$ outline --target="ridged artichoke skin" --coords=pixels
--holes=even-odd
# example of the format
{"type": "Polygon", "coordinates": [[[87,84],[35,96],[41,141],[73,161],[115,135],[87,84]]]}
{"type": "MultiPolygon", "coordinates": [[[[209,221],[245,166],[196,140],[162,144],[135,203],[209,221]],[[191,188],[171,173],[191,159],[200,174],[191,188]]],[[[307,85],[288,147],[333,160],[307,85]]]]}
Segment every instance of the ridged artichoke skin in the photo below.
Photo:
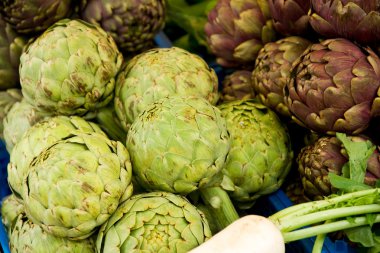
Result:
{"type": "Polygon", "coordinates": [[[122,0],[116,0],[112,1],[104,0],[89,0],[83,8],[81,12],[81,18],[86,21],[94,24],[98,24],[113,37],[121,51],[132,53],[136,53],[141,52],[146,49],[153,46],[153,37],[164,27],[165,21],[165,0],[130,0],[126,1],[122,0]]]}
{"type": "Polygon", "coordinates": [[[314,30],[320,34],[328,38],[332,38],[341,37],[364,44],[369,43],[378,42],[380,39],[379,27],[380,23],[380,6],[378,0],[312,0],[312,13],[310,16],[310,23],[314,30]]]}
{"type": "Polygon", "coordinates": [[[201,244],[211,237],[210,229],[207,221],[203,213],[193,205],[184,197],[166,192],[151,192],[132,196],[130,199],[122,203],[108,221],[100,228],[96,244],[97,252],[143,252],[150,253],[161,252],[176,253],[187,252],[201,244]]]}
{"type": "Polygon", "coordinates": [[[19,215],[14,226],[13,230],[9,237],[9,241],[10,249],[12,253],[33,253],[37,252],[42,253],[50,253],[54,252],[67,253],[92,253],[96,252],[94,239],[90,238],[76,241],[70,240],[66,238],[56,237],[50,234],[45,231],[39,226],[35,224],[24,215],[19,215]]]}
{"type": "Polygon", "coordinates": [[[208,13],[208,21],[205,26],[205,30],[207,41],[212,53],[216,55],[217,63],[224,67],[242,67],[252,69],[259,50],[267,43],[275,40],[276,35],[270,13],[268,2],[260,0],[248,0],[244,1],[238,0],[220,0],[212,10],[208,13]]]}
{"type": "Polygon", "coordinates": [[[309,30],[309,13],[311,6],[311,0],[268,0],[269,6],[274,23],[275,30],[285,36],[299,35],[297,36],[305,35],[309,30]]]}
{"type": "MultiPolygon", "coordinates": [[[[322,198],[336,192],[336,189],[331,184],[328,178],[330,172],[338,175],[342,175],[342,168],[345,163],[348,162],[348,155],[343,145],[339,139],[334,136],[322,136],[315,143],[304,147],[298,155],[297,158],[298,170],[301,176],[302,184],[305,191],[305,195],[313,199],[324,199],[322,198]]],[[[369,185],[374,186],[376,180],[380,178],[380,155],[378,147],[370,157],[367,164],[367,172],[364,182],[369,185]]],[[[357,136],[348,136],[353,141],[366,141],[368,138],[357,136]]]]}
{"type": "Polygon", "coordinates": [[[16,144],[22,137],[25,132],[31,127],[38,122],[53,116],[51,113],[40,111],[37,108],[25,101],[25,98],[20,101],[15,103],[9,111],[7,115],[3,121],[3,130],[4,140],[8,153],[11,153],[13,148],[16,144]]]}
{"type": "Polygon", "coordinates": [[[160,99],[172,95],[195,96],[203,97],[213,104],[217,103],[219,97],[218,90],[218,79],[215,72],[201,57],[186,50],[176,47],[170,48],[157,48],[146,51],[134,57],[125,66],[120,72],[117,77],[115,91],[115,110],[125,130],[128,130],[129,125],[135,120],[138,115],[144,111],[147,106],[160,99]]]}
{"type": "Polygon", "coordinates": [[[10,25],[4,21],[2,16],[0,14],[0,91],[2,91],[11,88],[18,88],[20,84],[19,83],[19,71],[20,57],[24,47],[26,43],[26,39],[16,33],[10,25]]]}
{"type": "Polygon", "coordinates": [[[24,213],[24,206],[21,200],[14,195],[15,194],[10,194],[3,198],[1,204],[1,214],[2,222],[5,228],[8,233],[8,237],[10,235],[12,227],[16,220],[19,215],[24,213]]]}
{"type": "Polygon", "coordinates": [[[300,124],[316,132],[333,135],[336,131],[348,134],[359,134],[367,128],[372,117],[379,116],[380,110],[378,92],[380,84],[380,58],[369,48],[363,48],[345,39],[340,38],[327,40],[311,45],[293,64],[290,77],[285,88],[285,101],[294,120],[300,124]]]}
{"type": "Polygon", "coordinates": [[[172,192],[184,195],[203,187],[213,184],[224,166],[230,146],[230,141],[225,120],[221,115],[220,110],[201,97],[190,97],[172,96],[160,100],[147,107],[132,124],[127,136],[127,141],[126,145],[130,153],[135,177],[139,184],[146,189],[151,191],[155,190],[172,192]]]}
{"type": "Polygon", "coordinates": [[[292,65],[301,55],[311,43],[309,40],[296,36],[290,36],[273,42],[269,42],[261,49],[255,62],[255,67],[252,73],[252,83],[258,99],[265,105],[274,110],[281,115],[288,117],[292,116],[288,108],[285,103],[284,98],[284,88],[286,85],[287,79],[290,77],[292,65]]]}
{"type": "Polygon", "coordinates": [[[76,116],[66,117],[68,116],[56,116],[39,122],[29,128],[13,148],[10,154],[10,161],[7,167],[9,185],[13,193],[15,193],[17,197],[22,198],[22,188],[29,170],[30,163],[45,149],[49,147],[58,141],[65,139],[81,132],[88,133],[94,132],[105,135],[98,125],[87,121],[80,117],[76,116]]]}
{"type": "Polygon", "coordinates": [[[0,12],[4,17],[4,18],[18,33],[31,34],[35,34],[43,31],[58,21],[69,16],[74,6],[73,6],[76,1],[68,0],[2,0],[0,3],[0,12]]]}
{"type": "Polygon", "coordinates": [[[224,175],[222,185],[224,189],[228,190],[231,197],[237,204],[241,208],[249,208],[254,202],[259,197],[276,191],[283,183],[285,178],[289,172],[292,164],[294,155],[292,150],[290,137],[287,131],[286,125],[280,120],[274,111],[255,100],[241,100],[222,104],[217,107],[221,110],[221,115],[226,119],[227,125],[227,130],[230,134],[231,142],[231,147],[227,157],[226,163],[222,171],[224,175]]]}
{"type": "Polygon", "coordinates": [[[231,101],[247,99],[251,99],[255,97],[255,93],[253,87],[251,79],[251,75],[252,75],[251,71],[245,70],[237,70],[232,73],[228,75],[223,79],[222,84],[222,92],[221,97],[219,102],[223,102],[222,103],[231,101]]]}
{"type": "Polygon", "coordinates": [[[102,134],[94,133],[79,133],[71,137],[57,142],[43,151],[30,163],[28,175],[22,189],[26,214],[34,223],[38,224],[46,231],[56,236],[77,240],[87,238],[97,231],[97,228],[107,221],[109,217],[113,214],[120,203],[126,200],[132,195],[133,187],[131,183],[132,171],[129,154],[124,145],[120,142],[112,141],[102,134]]]}
{"type": "Polygon", "coordinates": [[[22,94],[20,89],[15,88],[11,88],[4,91],[0,91],[0,139],[4,140],[3,132],[4,130],[3,121],[6,116],[12,107],[15,103],[21,101],[22,97],[22,94]]]}
{"type": "Polygon", "coordinates": [[[115,77],[121,66],[123,58],[111,36],[99,27],[80,20],[66,20],[61,20],[50,27],[27,47],[25,51],[21,56],[20,71],[20,81],[24,97],[30,103],[42,110],[49,111],[62,115],[81,115],[107,105],[113,98],[115,82],[115,77]]]}

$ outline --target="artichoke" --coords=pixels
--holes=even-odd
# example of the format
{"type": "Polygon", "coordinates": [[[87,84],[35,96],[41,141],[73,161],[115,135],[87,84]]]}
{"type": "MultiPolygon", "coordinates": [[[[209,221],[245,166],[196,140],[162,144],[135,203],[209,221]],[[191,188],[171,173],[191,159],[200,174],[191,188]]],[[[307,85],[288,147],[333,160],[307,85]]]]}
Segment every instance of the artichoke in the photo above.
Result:
{"type": "MultiPolygon", "coordinates": [[[[320,199],[333,193],[336,193],[336,189],[331,185],[328,175],[330,172],[338,175],[342,174],[343,165],[347,163],[349,159],[346,151],[341,141],[336,136],[324,136],[319,138],[316,142],[303,148],[297,157],[298,170],[301,176],[303,188],[306,196],[313,199],[320,199]]],[[[374,186],[376,182],[380,177],[380,156],[379,147],[376,148],[367,163],[367,167],[366,176],[364,182],[369,185],[374,186]]],[[[368,138],[360,136],[349,136],[351,141],[368,141],[368,138]]]]}
{"type": "Polygon", "coordinates": [[[325,37],[332,38],[341,37],[356,41],[360,43],[369,43],[378,42],[380,38],[379,28],[380,24],[380,6],[378,0],[312,0],[312,8],[313,12],[310,18],[310,23],[314,30],[325,37]]]}
{"type": "Polygon", "coordinates": [[[12,191],[16,194],[17,197],[22,198],[21,194],[22,192],[22,187],[28,174],[30,163],[45,149],[49,147],[58,141],[63,140],[69,137],[82,132],[86,133],[90,133],[94,132],[105,135],[98,125],[88,122],[80,117],[76,116],[69,117],[65,116],[57,116],[43,120],[30,127],[16,144],[10,154],[10,161],[7,167],[8,175],[8,182],[12,191]]]}
{"type": "Polygon", "coordinates": [[[252,73],[252,81],[254,89],[257,95],[256,95],[262,103],[283,116],[290,117],[291,115],[284,101],[284,88],[286,85],[287,80],[290,76],[290,72],[292,65],[311,43],[311,42],[301,37],[295,36],[290,37],[286,37],[275,42],[271,42],[264,45],[264,46],[260,51],[255,63],[255,67],[252,73]]]}
{"type": "Polygon", "coordinates": [[[115,90],[115,109],[123,127],[127,130],[129,126],[141,112],[143,112],[147,106],[156,101],[169,95],[198,96],[203,97],[213,104],[216,104],[218,97],[218,79],[214,70],[210,68],[202,58],[185,50],[175,47],[170,48],[159,48],[146,51],[134,57],[124,68],[118,75],[115,90]]]}
{"type": "Polygon", "coordinates": [[[379,115],[380,111],[378,92],[380,81],[380,58],[369,48],[363,48],[345,39],[340,38],[326,40],[311,46],[293,63],[290,77],[285,87],[285,102],[295,121],[304,126],[316,132],[331,134],[338,132],[350,134],[358,134],[367,128],[372,117],[379,115]]]}
{"type": "Polygon", "coordinates": [[[19,73],[18,69],[20,62],[20,57],[23,49],[26,43],[26,39],[20,36],[12,29],[10,25],[3,20],[0,14],[0,91],[5,90],[11,88],[17,88],[19,85],[19,73]]]}
{"type": "Polygon", "coordinates": [[[89,24],[80,20],[71,20],[65,19],[56,23],[30,44],[21,56],[20,71],[20,81],[24,97],[28,102],[42,110],[48,111],[63,115],[82,115],[88,112],[107,105],[113,98],[115,82],[115,77],[119,70],[123,60],[122,55],[118,50],[114,41],[106,32],[97,26],[89,24]]]}
{"type": "Polygon", "coordinates": [[[32,126],[38,122],[44,119],[51,117],[52,115],[51,113],[45,112],[40,111],[32,105],[25,101],[23,98],[20,102],[16,102],[9,111],[6,117],[4,118],[3,123],[4,131],[3,129],[4,141],[8,152],[11,153],[14,146],[21,138],[26,131],[32,126]]]}
{"type": "Polygon", "coordinates": [[[96,112],[95,121],[109,137],[110,139],[122,142],[123,143],[125,142],[127,134],[127,132],[122,128],[121,123],[118,118],[115,111],[114,103],[111,103],[105,107],[101,108],[96,112]]]}
{"type": "Polygon", "coordinates": [[[9,241],[10,249],[12,253],[50,253],[54,252],[65,253],[94,253],[96,249],[95,248],[95,243],[92,237],[84,240],[75,241],[64,238],[56,237],[50,234],[45,231],[39,226],[30,221],[25,215],[19,215],[17,219],[10,235],[9,241]]]}
{"type": "Polygon", "coordinates": [[[225,190],[230,191],[231,198],[237,203],[240,208],[247,208],[251,207],[255,200],[261,196],[274,192],[283,184],[285,178],[290,170],[293,159],[293,154],[290,137],[287,131],[286,125],[280,120],[274,111],[254,100],[240,100],[219,105],[218,107],[221,111],[221,115],[226,119],[227,125],[227,129],[231,137],[231,147],[227,157],[226,163],[223,169],[223,180],[221,185],[225,190]]]}
{"type": "Polygon", "coordinates": [[[275,40],[276,35],[270,13],[268,2],[260,0],[219,0],[214,8],[208,13],[208,21],[205,26],[205,30],[207,41],[211,51],[217,58],[217,63],[224,67],[237,67],[252,68],[259,51],[266,43],[275,40]]]}
{"type": "Polygon", "coordinates": [[[18,33],[33,34],[42,32],[57,21],[69,16],[73,7],[75,1],[67,0],[34,0],[30,1],[26,0],[2,0],[0,3],[0,12],[4,17],[4,18],[18,33]]]}
{"type": "Polygon", "coordinates": [[[15,222],[17,218],[19,215],[24,213],[24,206],[21,200],[14,195],[15,194],[10,194],[3,198],[1,205],[1,214],[2,222],[9,236],[12,226],[15,222]]]}
{"type": "Polygon", "coordinates": [[[114,213],[119,204],[130,197],[133,191],[131,182],[132,170],[128,151],[121,142],[112,141],[102,134],[96,133],[79,133],[66,139],[58,141],[51,146],[43,150],[30,164],[26,179],[22,188],[26,214],[34,223],[40,225],[45,231],[59,237],[65,237],[76,240],[87,238],[114,213]]]}
{"type": "Polygon", "coordinates": [[[126,145],[130,153],[134,173],[139,184],[147,190],[161,190],[185,195],[199,188],[208,186],[214,182],[214,178],[223,168],[230,146],[230,140],[225,121],[221,115],[219,109],[210,104],[206,99],[199,97],[190,97],[172,96],[160,100],[148,106],[144,112],[139,115],[133,123],[128,133],[126,145]]]}
{"type": "Polygon", "coordinates": [[[104,225],[100,228],[96,244],[97,252],[139,252],[152,253],[161,252],[174,253],[187,252],[201,244],[211,237],[211,233],[207,222],[203,213],[190,203],[186,198],[166,192],[152,192],[132,196],[131,198],[120,205],[116,211],[104,225]]]}
{"type": "Polygon", "coordinates": [[[268,1],[272,19],[273,17],[274,27],[278,32],[285,36],[300,35],[305,35],[309,30],[309,14],[311,7],[311,0],[270,0],[268,1]]]}
{"type": "Polygon", "coordinates": [[[230,74],[225,77],[222,82],[222,87],[221,102],[227,102],[237,100],[246,99],[250,99],[255,97],[255,93],[253,87],[251,79],[251,75],[252,75],[251,71],[245,70],[236,70],[230,74]]]}
{"type": "Polygon", "coordinates": [[[88,0],[81,12],[81,18],[86,21],[94,24],[98,24],[113,37],[116,43],[121,50],[126,52],[135,53],[140,52],[148,48],[153,46],[153,39],[157,32],[163,28],[165,21],[165,0],[131,0],[127,1],[119,0],[107,1],[109,0],[88,0]]]}
{"type": "Polygon", "coordinates": [[[3,121],[14,104],[22,100],[22,94],[20,89],[8,89],[5,91],[0,91],[0,139],[4,139],[3,133],[4,129],[3,121]]]}

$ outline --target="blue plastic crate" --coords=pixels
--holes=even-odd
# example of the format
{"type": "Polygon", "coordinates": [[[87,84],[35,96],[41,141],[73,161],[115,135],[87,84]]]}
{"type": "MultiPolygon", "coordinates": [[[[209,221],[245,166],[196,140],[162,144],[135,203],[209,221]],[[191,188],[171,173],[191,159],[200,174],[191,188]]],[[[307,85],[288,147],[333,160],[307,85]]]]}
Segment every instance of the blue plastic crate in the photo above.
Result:
{"type": "MultiPolygon", "coordinates": [[[[8,183],[7,178],[7,165],[9,161],[9,155],[5,147],[4,143],[0,140],[0,200],[4,199],[3,198],[11,193],[8,183]]],[[[0,224],[0,242],[2,250],[5,253],[10,253],[9,247],[8,244],[8,239],[7,234],[4,226],[1,221],[0,224]]]]}

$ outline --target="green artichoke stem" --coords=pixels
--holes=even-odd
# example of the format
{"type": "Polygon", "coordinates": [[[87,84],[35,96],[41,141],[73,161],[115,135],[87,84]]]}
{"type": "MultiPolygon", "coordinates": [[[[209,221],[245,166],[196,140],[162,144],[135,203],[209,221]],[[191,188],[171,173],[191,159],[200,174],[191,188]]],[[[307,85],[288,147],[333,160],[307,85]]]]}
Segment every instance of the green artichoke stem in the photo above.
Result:
{"type": "Polygon", "coordinates": [[[205,203],[208,208],[209,206],[210,212],[215,216],[212,218],[216,219],[216,223],[219,231],[223,229],[233,222],[240,218],[229,196],[225,190],[218,186],[219,187],[208,187],[200,189],[201,197],[205,203]]]}
{"type": "Polygon", "coordinates": [[[127,134],[125,130],[119,125],[118,124],[116,117],[112,112],[104,110],[102,111],[103,110],[99,111],[96,117],[97,121],[102,129],[105,131],[112,140],[121,141],[119,142],[125,143],[127,134]]]}

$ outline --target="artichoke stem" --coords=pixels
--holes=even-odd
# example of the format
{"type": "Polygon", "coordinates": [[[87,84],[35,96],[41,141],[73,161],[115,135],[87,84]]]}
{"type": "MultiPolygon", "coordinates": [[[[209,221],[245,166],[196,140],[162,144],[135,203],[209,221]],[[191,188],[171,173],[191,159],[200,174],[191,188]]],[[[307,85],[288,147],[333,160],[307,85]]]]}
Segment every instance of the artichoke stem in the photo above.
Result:
{"type": "Polygon", "coordinates": [[[106,112],[100,111],[97,115],[96,119],[100,126],[107,134],[112,140],[119,141],[125,144],[127,134],[117,123],[115,118],[116,116],[109,112],[106,112]]]}
{"type": "Polygon", "coordinates": [[[218,227],[219,231],[223,229],[229,225],[233,222],[239,219],[239,216],[227,192],[220,187],[209,187],[200,189],[201,196],[206,205],[216,221],[215,223],[218,227]]]}

